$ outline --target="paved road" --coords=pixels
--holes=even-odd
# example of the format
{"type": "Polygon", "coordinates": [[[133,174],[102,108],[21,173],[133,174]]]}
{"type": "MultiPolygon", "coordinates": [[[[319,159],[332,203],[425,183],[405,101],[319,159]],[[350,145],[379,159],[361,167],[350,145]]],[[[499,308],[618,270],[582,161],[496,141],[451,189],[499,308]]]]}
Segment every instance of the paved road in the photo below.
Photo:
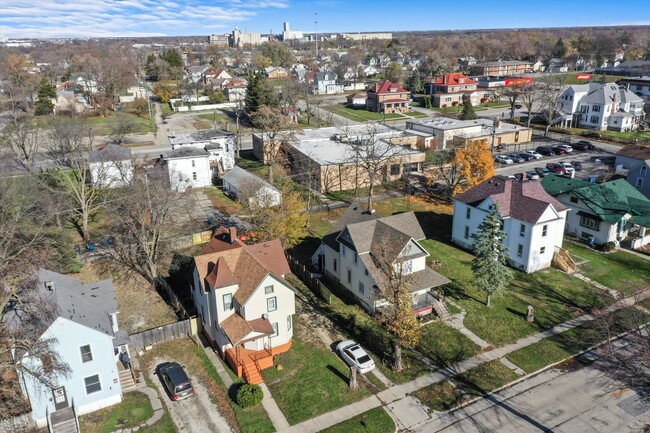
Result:
{"type": "Polygon", "coordinates": [[[574,433],[618,433],[641,431],[641,427],[650,421],[650,402],[641,400],[638,394],[591,365],[574,371],[563,372],[556,370],[550,370],[536,377],[517,385],[510,389],[481,400],[463,409],[434,418],[412,430],[413,432],[424,433],[442,432],[447,433],[510,433],[533,432],[574,433]]]}

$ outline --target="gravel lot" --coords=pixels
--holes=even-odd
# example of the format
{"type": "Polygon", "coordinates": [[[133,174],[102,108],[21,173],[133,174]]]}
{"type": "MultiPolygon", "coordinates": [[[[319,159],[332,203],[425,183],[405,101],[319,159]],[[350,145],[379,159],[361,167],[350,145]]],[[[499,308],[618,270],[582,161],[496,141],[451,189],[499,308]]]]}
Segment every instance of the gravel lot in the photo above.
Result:
{"type": "Polygon", "coordinates": [[[231,429],[219,412],[217,406],[211,402],[206,389],[190,371],[186,371],[195,389],[195,395],[179,401],[172,401],[155,371],[156,366],[164,362],[170,362],[167,360],[156,359],[152,367],[147,373],[161,396],[161,398],[177,427],[179,433],[232,433],[231,429]]]}

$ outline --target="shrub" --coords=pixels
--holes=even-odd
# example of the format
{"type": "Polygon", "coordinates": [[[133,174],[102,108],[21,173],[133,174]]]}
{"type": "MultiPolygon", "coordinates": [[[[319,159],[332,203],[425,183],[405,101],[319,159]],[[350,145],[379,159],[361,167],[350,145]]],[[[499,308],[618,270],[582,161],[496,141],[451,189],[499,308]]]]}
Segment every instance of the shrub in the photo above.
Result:
{"type": "Polygon", "coordinates": [[[480,103],[484,103],[488,101],[488,98],[484,97],[480,99],[480,103]]]}
{"type": "Polygon", "coordinates": [[[259,405],[263,398],[263,391],[259,385],[249,384],[243,384],[238,390],[236,396],[237,404],[244,408],[253,407],[259,405]]]}
{"type": "Polygon", "coordinates": [[[609,252],[617,248],[615,242],[611,241],[602,245],[602,250],[605,252],[609,252]]]}
{"type": "Polygon", "coordinates": [[[460,103],[457,101],[453,101],[452,104],[452,106],[456,106],[460,103]]]}
{"type": "Polygon", "coordinates": [[[447,108],[448,105],[446,104],[442,104],[442,108],[447,108]]]}

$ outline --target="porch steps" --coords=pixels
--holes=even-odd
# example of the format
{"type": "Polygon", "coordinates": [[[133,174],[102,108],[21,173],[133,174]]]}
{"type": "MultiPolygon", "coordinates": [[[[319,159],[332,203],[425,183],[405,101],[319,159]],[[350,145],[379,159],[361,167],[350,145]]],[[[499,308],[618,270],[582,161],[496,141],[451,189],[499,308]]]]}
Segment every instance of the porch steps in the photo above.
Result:
{"type": "Polygon", "coordinates": [[[68,408],[61,409],[51,414],[49,420],[49,428],[52,433],[78,433],[77,424],[74,411],[72,407],[66,407],[68,408]]]}
{"type": "Polygon", "coordinates": [[[243,366],[243,375],[245,380],[250,384],[260,384],[264,382],[261,373],[257,367],[254,363],[245,363],[243,366]]]}
{"type": "Polygon", "coordinates": [[[434,309],[438,317],[444,321],[452,317],[451,313],[444,302],[442,302],[436,299],[435,298],[432,302],[433,309],[434,309]]]}
{"type": "Polygon", "coordinates": [[[125,393],[136,390],[136,386],[134,381],[130,370],[126,369],[119,365],[118,367],[119,375],[119,379],[123,394],[125,393]]]}
{"type": "Polygon", "coordinates": [[[577,270],[577,266],[575,262],[566,249],[558,248],[553,257],[552,264],[555,267],[566,273],[573,273],[577,270]]]}

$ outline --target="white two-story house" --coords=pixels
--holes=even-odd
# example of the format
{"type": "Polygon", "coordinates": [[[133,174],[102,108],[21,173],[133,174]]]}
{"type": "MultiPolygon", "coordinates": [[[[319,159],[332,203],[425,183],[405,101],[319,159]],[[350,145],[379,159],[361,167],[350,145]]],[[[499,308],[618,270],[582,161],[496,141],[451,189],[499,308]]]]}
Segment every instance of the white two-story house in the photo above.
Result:
{"type": "Polygon", "coordinates": [[[162,155],[163,164],[167,169],[171,188],[182,193],[189,188],[200,188],[207,187],[212,185],[212,171],[209,160],[210,154],[207,150],[193,147],[182,147],[162,155]]]}
{"type": "Polygon", "coordinates": [[[131,149],[115,144],[109,143],[98,149],[90,152],[88,158],[89,168],[93,183],[105,188],[112,188],[121,187],[130,184],[133,177],[134,171],[131,155],[131,149]]]}
{"type": "Polygon", "coordinates": [[[454,210],[452,232],[452,242],[465,248],[472,249],[474,245],[474,235],[485,218],[497,205],[506,235],[503,241],[509,252],[509,264],[513,267],[528,273],[534,272],[551,266],[552,259],[556,248],[562,248],[564,229],[568,207],[546,193],[539,181],[520,181],[499,176],[495,176],[454,197],[454,210]]]}
{"type": "Polygon", "coordinates": [[[430,254],[417,242],[426,238],[414,213],[410,212],[377,219],[358,211],[357,222],[348,224],[339,231],[334,231],[325,236],[321,245],[312,258],[312,263],[317,266],[326,278],[338,283],[352,294],[363,308],[372,313],[387,302],[381,293],[390,278],[396,278],[386,270],[389,265],[405,274],[404,281],[413,299],[413,309],[418,314],[426,314],[432,311],[433,290],[451,281],[429,267],[426,262],[430,254]]]}
{"type": "MultiPolygon", "coordinates": [[[[118,309],[114,289],[110,279],[86,284],[79,280],[54,272],[42,269],[37,272],[35,301],[52,307],[52,314],[44,314],[32,323],[23,323],[19,326],[30,327],[43,340],[54,339],[53,349],[70,370],[67,376],[57,375],[55,387],[50,388],[26,373],[20,373],[21,388],[31,405],[33,419],[38,427],[55,424],[57,420],[74,420],[75,415],[82,415],[118,403],[122,400],[123,389],[134,387],[130,373],[123,375],[119,373],[124,369],[118,358],[120,352],[128,350],[129,337],[125,331],[119,329],[117,317],[118,309]]],[[[40,358],[16,351],[16,363],[21,363],[30,369],[47,368],[40,358]]]]}
{"type": "Polygon", "coordinates": [[[193,280],[192,298],[202,321],[203,331],[210,343],[227,361],[239,377],[243,377],[250,383],[262,383],[261,370],[273,366],[273,355],[288,351],[292,344],[293,330],[292,316],[295,312],[294,291],[284,277],[290,271],[280,242],[276,240],[250,245],[245,244],[233,235],[223,240],[213,239],[210,244],[212,252],[194,257],[195,265],[193,280]]]}

